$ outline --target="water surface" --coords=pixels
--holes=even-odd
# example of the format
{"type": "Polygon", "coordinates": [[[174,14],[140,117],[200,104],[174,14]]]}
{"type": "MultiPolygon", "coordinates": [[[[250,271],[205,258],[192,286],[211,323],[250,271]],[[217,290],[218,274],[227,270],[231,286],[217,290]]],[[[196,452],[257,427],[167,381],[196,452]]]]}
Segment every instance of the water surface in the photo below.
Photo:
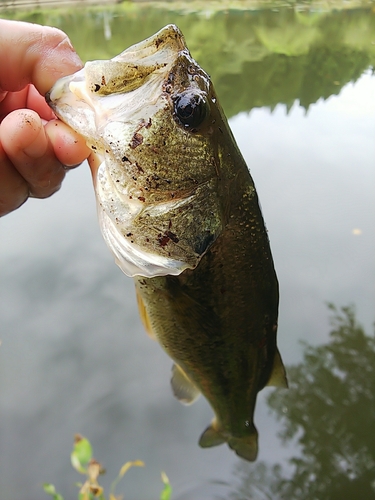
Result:
{"type": "MultiPolygon", "coordinates": [[[[36,500],[43,497],[42,482],[52,482],[66,498],[74,498],[77,475],[68,464],[73,436],[78,431],[91,439],[96,457],[109,471],[102,481],[106,486],[126,460],[141,458],[147,468],[131,470],[120,489],[128,500],[155,499],[161,488],[160,471],[165,469],[174,487],[174,499],[249,498],[251,484],[270,485],[277,475],[268,472],[275,463],[284,465],[283,477],[292,476],[296,468],[287,461],[291,457],[302,457],[306,450],[294,437],[283,443],[276,434],[286,426],[269,413],[269,404],[283,411],[282,393],[270,404],[265,400],[272,390],[266,389],[259,397],[254,421],[260,433],[259,464],[245,464],[224,446],[202,451],[196,442],[213,415],[203,397],[192,407],[183,407],[173,398],[169,385],[171,361],[143,331],[136,309],[132,280],[124,276],[114,263],[101,238],[96,219],[95,202],[87,164],[69,174],[60,192],[47,200],[33,200],[0,221],[0,317],[2,345],[0,355],[0,487],[2,500],[36,500]]],[[[309,368],[300,340],[315,346],[332,345],[329,301],[340,307],[354,304],[356,317],[368,335],[373,335],[375,222],[374,200],[375,120],[375,15],[370,9],[328,11],[285,8],[247,11],[194,12],[126,5],[103,9],[54,10],[8,16],[62,27],[69,35],[83,59],[108,58],[173,21],[181,27],[194,57],[210,73],[241,150],[255,180],[269,234],[281,291],[278,345],[286,364],[309,368]]],[[[340,445],[348,434],[352,442],[360,442],[361,422],[337,406],[340,445]]],[[[362,484],[363,500],[369,497],[375,477],[357,465],[354,472],[343,469],[349,485],[362,484]]],[[[313,429],[326,410],[324,399],[320,404],[303,409],[313,429]]],[[[356,452],[367,457],[362,448],[334,448],[331,442],[328,451],[350,462],[356,452]]],[[[360,393],[363,383],[349,362],[344,375],[360,393]]],[[[373,394],[363,408],[371,432],[375,417],[373,394]]],[[[371,352],[358,341],[345,357],[371,352]]],[[[290,369],[293,394],[298,394],[298,371],[290,369]]],[[[266,490],[257,487],[250,498],[266,498],[266,490]]],[[[315,385],[326,395],[330,388],[317,378],[315,385]]],[[[367,370],[366,380],[375,387],[375,371],[367,370]]],[[[323,433],[315,441],[323,448],[326,442],[323,433]]],[[[355,498],[347,485],[345,499],[355,498]]],[[[320,492],[320,498],[330,498],[328,490],[320,492]]],[[[353,324],[346,329],[356,339],[353,324]]],[[[290,411],[294,404],[285,396],[290,411]]],[[[319,451],[313,457],[319,465],[319,451]]]]}

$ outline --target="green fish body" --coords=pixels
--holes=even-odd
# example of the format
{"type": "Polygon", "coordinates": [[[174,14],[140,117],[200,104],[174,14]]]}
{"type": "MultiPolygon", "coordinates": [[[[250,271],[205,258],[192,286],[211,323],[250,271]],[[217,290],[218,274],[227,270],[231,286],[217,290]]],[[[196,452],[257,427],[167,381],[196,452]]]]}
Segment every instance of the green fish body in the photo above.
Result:
{"type": "Polygon", "coordinates": [[[177,26],[169,25],[148,39],[133,46],[111,60],[88,62],[82,70],[58,81],[47,95],[47,101],[58,116],[83,136],[101,162],[95,182],[99,219],[103,235],[121,269],[135,280],[139,309],[145,327],[173,360],[172,387],[177,399],[189,405],[201,392],[213,408],[215,418],[200,438],[200,446],[209,447],[226,442],[242,458],[252,461],[258,455],[257,433],[253,420],[257,393],[266,385],[287,386],[285,371],[276,344],[278,305],[278,284],[266,231],[253,181],[233,137],[209,77],[192,58],[177,26]]]}

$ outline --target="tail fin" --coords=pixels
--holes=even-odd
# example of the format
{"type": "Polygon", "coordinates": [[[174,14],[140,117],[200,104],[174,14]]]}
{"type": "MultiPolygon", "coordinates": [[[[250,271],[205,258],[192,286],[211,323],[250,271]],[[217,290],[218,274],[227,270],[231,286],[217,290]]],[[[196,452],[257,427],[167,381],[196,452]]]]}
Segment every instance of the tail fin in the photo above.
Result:
{"type": "Polygon", "coordinates": [[[237,455],[242,458],[249,461],[255,461],[258,453],[258,433],[254,425],[252,423],[252,428],[248,428],[249,432],[245,435],[241,437],[225,436],[218,428],[216,420],[213,421],[202,434],[199,441],[199,445],[204,448],[220,445],[225,442],[227,442],[229,447],[236,452],[237,455]]]}
{"type": "Polygon", "coordinates": [[[244,437],[240,438],[233,437],[228,440],[228,444],[230,448],[234,450],[238,456],[246,460],[251,461],[255,461],[257,457],[258,451],[258,434],[254,426],[254,433],[244,437]]]}

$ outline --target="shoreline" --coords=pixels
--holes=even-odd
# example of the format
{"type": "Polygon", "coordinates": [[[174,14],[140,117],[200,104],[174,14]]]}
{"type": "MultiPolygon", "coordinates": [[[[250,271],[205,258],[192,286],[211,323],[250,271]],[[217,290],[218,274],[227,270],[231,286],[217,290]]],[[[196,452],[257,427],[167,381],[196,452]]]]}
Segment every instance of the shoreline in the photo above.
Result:
{"type": "Polygon", "coordinates": [[[83,6],[91,6],[107,4],[109,5],[112,4],[114,5],[120,3],[118,0],[0,0],[0,10],[10,10],[15,9],[19,10],[26,9],[24,10],[39,8],[48,8],[69,6],[70,7],[74,6],[78,7],[83,6]]]}
{"type": "Polygon", "coordinates": [[[150,0],[62,0],[0,0],[0,12],[3,10],[24,10],[48,8],[69,7],[82,7],[110,5],[118,5],[122,4],[127,5],[136,4],[145,6],[148,5],[167,9],[172,7],[178,10],[200,10],[210,8],[214,10],[254,10],[272,8],[290,7],[299,10],[340,10],[358,8],[375,7],[375,0],[276,0],[231,0],[227,1],[213,0],[204,1],[200,0],[192,0],[188,2],[179,0],[150,0]]]}

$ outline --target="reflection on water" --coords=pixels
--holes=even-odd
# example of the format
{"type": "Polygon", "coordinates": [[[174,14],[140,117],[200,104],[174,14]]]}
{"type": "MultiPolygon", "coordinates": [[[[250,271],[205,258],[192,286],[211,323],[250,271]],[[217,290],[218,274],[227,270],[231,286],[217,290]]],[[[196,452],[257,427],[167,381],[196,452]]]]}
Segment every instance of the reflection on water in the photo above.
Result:
{"type": "Polygon", "coordinates": [[[340,311],[331,305],[333,313],[329,342],[315,347],[305,343],[303,362],[288,368],[290,388],[287,393],[272,392],[268,398],[268,404],[282,423],[281,438],[284,443],[293,440],[297,443],[299,453],[288,460],[292,474],[286,474],[282,463],[271,468],[261,462],[251,469],[245,464],[237,464],[236,473],[241,480],[237,490],[230,495],[232,499],[255,498],[290,499],[301,500],[319,498],[332,500],[371,499],[375,497],[375,336],[367,335],[356,319],[354,307],[343,307],[340,311]]]}
{"type": "Polygon", "coordinates": [[[335,95],[349,82],[357,80],[365,69],[375,65],[375,12],[369,8],[326,11],[318,8],[301,11],[292,7],[246,11],[226,11],[210,12],[209,4],[204,6],[204,12],[182,13],[172,1],[169,9],[123,3],[110,9],[69,9],[65,12],[57,11],[37,11],[31,16],[17,15],[23,19],[59,27],[68,33],[82,60],[111,58],[132,44],[150,36],[171,21],[179,26],[187,39],[189,48],[193,56],[212,77],[222,105],[229,117],[254,107],[267,106],[272,108],[281,103],[291,106],[297,98],[305,109],[320,99],[335,95]]]}
{"type": "MultiPolygon", "coordinates": [[[[326,485],[332,473],[331,486],[340,491],[342,479],[366,481],[364,459],[373,467],[374,456],[367,457],[363,443],[370,445],[373,403],[358,406],[365,437],[353,438],[353,419],[345,417],[357,408],[351,402],[345,413],[342,401],[331,397],[331,406],[327,402],[329,387],[312,384],[325,365],[318,362],[318,351],[328,363],[336,363],[332,346],[346,346],[334,337],[327,343],[327,313],[324,304],[328,299],[338,304],[356,303],[359,318],[368,326],[373,320],[374,230],[374,194],[375,80],[372,74],[375,56],[375,14],[368,10],[298,12],[292,9],[216,13],[208,16],[124,4],[111,9],[35,12],[27,20],[56,25],[67,31],[83,59],[110,57],[171,21],[180,25],[198,62],[211,73],[222,104],[232,119],[230,123],[257,184],[281,286],[279,345],[285,362],[294,365],[302,360],[299,338],[317,346],[306,350],[305,372],[301,364],[291,371],[292,389],[270,399],[275,408],[289,408],[278,423],[268,414],[267,393],[259,398],[255,419],[260,435],[260,461],[265,465],[241,465],[225,447],[201,451],[195,441],[213,414],[202,399],[187,409],[174,400],[169,387],[170,361],[144,333],[137,314],[132,282],[116,268],[98,232],[90,175],[86,165],[70,173],[61,191],[46,201],[30,200],[24,207],[0,221],[0,326],[2,345],[0,352],[0,492],[1,500],[35,500],[43,497],[42,482],[53,482],[66,498],[74,498],[76,476],[69,464],[72,437],[77,431],[86,435],[93,444],[96,456],[110,471],[102,483],[106,486],[125,461],[140,458],[146,462],[146,469],[131,470],[122,487],[128,500],[153,499],[160,490],[160,471],[165,469],[174,487],[175,499],[211,499],[235,490],[236,480],[231,471],[238,469],[242,482],[236,498],[277,498],[272,489],[299,499],[288,479],[295,473],[320,474],[318,484],[326,485]],[[292,410],[296,412],[307,443],[297,444],[296,437],[281,444],[276,432],[281,429],[294,430],[287,422],[292,410]],[[322,416],[321,422],[311,410],[309,394],[322,416]],[[325,436],[327,426],[335,424],[335,435],[325,436]],[[301,460],[293,467],[287,459],[294,456],[301,460]],[[278,472],[271,467],[277,462],[284,466],[278,472]],[[250,493],[250,479],[258,488],[250,493]]],[[[344,364],[349,383],[341,387],[346,398],[365,400],[372,373],[344,364]]],[[[362,362],[373,354],[373,344],[356,340],[344,357],[362,362]]],[[[341,326],[349,332],[349,316],[344,314],[341,326]]],[[[373,498],[358,486],[358,498],[373,498]]],[[[334,375],[340,383],[341,372],[334,375]]]]}

